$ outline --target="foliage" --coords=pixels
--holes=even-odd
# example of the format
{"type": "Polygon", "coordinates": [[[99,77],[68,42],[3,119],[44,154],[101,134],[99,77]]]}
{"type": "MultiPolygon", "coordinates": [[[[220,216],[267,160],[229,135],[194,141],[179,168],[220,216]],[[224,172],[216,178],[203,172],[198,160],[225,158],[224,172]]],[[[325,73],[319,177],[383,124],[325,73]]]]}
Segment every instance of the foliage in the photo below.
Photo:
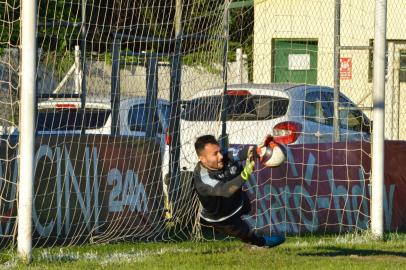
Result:
{"type": "Polygon", "coordinates": [[[243,53],[247,55],[247,60],[249,81],[253,81],[253,50],[254,16],[254,8],[252,5],[251,7],[247,7],[235,9],[230,9],[230,28],[229,32],[230,36],[229,49],[229,56],[228,54],[229,61],[235,61],[235,52],[237,48],[242,48],[243,53]]]}
{"type": "Polygon", "coordinates": [[[54,75],[62,79],[66,74],[74,63],[74,52],[72,51],[52,51],[45,53],[42,55],[40,60],[41,62],[47,70],[52,70],[54,73],[54,75]]]}
{"type": "Polygon", "coordinates": [[[9,0],[7,1],[0,1],[0,47],[4,48],[5,47],[10,46],[17,45],[19,41],[20,25],[19,16],[20,18],[19,6],[20,0],[9,0]]]}
{"type": "MultiPolygon", "coordinates": [[[[121,50],[139,52],[143,51],[161,53],[172,55],[175,51],[175,22],[176,0],[142,0],[138,1],[122,0],[38,0],[38,31],[37,35],[38,47],[42,49],[43,55],[40,60],[60,76],[68,70],[73,61],[74,46],[85,44],[87,53],[102,55],[103,60],[109,62],[113,40],[117,33],[141,37],[142,36],[154,37],[169,40],[165,42],[145,41],[121,38],[121,50]],[[85,6],[85,24],[81,26],[82,20],[82,6],[85,6]],[[85,25],[86,35],[81,35],[85,25]]],[[[182,53],[185,65],[201,65],[211,72],[218,73],[217,64],[222,64],[224,39],[217,38],[223,35],[224,1],[212,0],[182,0],[182,33],[190,37],[182,39],[182,53]],[[202,36],[211,37],[208,39],[198,38],[202,36]]],[[[253,7],[245,7],[230,10],[229,29],[230,36],[229,43],[229,60],[235,60],[235,48],[242,48],[244,53],[248,55],[249,75],[252,79],[252,65],[253,7]]],[[[0,20],[3,24],[0,33],[0,47],[18,46],[20,41],[20,0],[8,0],[0,3],[0,20]]]]}
{"type": "MultiPolygon", "coordinates": [[[[175,18],[176,0],[142,0],[138,1],[124,0],[87,0],[85,6],[85,25],[87,30],[86,41],[87,51],[102,53],[111,49],[112,42],[116,33],[124,33],[128,35],[155,37],[173,39],[175,35],[175,18]]],[[[73,50],[75,45],[81,44],[82,0],[38,0],[38,46],[45,51],[55,51],[62,52],[66,50],[73,50]]],[[[216,0],[182,0],[182,19],[183,33],[189,35],[195,34],[212,36],[221,35],[223,26],[224,2],[216,0]]],[[[20,27],[20,0],[8,0],[0,3],[0,18],[3,23],[3,28],[0,32],[0,41],[18,44],[20,27]]],[[[231,9],[230,24],[231,41],[238,42],[248,49],[251,45],[249,39],[252,32],[253,13],[252,8],[231,9]]],[[[141,42],[133,39],[127,40],[122,39],[122,50],[142,51],[173,52],[174,48],[174,42],[141,42]]],[[[183,51],[192,53],[196,48],[203,49],[211,46],[209,42],[194,38],[183,40],[183,51]]]]}

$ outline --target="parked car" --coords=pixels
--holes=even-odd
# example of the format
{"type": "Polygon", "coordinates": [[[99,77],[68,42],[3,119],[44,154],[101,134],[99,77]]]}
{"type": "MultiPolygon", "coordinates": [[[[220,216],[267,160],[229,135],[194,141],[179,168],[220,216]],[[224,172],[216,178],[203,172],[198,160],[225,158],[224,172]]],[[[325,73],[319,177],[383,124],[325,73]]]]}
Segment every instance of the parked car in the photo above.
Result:
{"type": "MultiPolygon", "coordinates": [[[[87,98],[84,113],[84,115],[81,110],[81,101],[77,99],[53,99],[39,102],[36,124],[37,129],[37,133],[42,135],[49,134],[57,135],[60,134],[80,134],[81,130],[82,122],[86,130],[86,134],[110,134],[112,121],[111,114],[111,106],[109,100],[93,98],[87,98]]],[[[148,109],[145,97],[135,97],[121,99],[119,113],[119,135],[141,137],[145,137],[148,128],[154,129],[158,137],[160,137],[163,143],[165,142],[165,133],[169,123],[169,114],[170,106],[168,100],[158,99],[157,110],[150,110],[155,114],[150,118],[154,120],[148,124],[148,109]]]]}
{"type": "MultiPolygon", "coordinates": [[[[81,101],[77,99],[54,99],[43,101],[38,103],[38,110],[36,124],[36,131],[38,135],[64,136],[70,134],[81,134],[82,121],[85,127],[85,134],[94,134],[107,135],[111,134],[112,118],[110,100],[105,100],[98,98],[91,98],[87,97],[84,113],[81,110],[81,101]]],[[[168,175],[169,167],[169,148],[166,144],[166,134],[169,126],[170,108],[169,101],[162,99],[157,99],[157,108],[149,108],[145,97],[133,97],[131,98],[124,98],[120,100],[118,131],[120,136],[129,136],[133,137],[146,138],[148,130],[153,130],[152,132],[159,141],[160,145],[159,150],[161,153],[162,164],[161,169],[162,176],[168,175]],[[150,112],[153,116],[149,117],[150,112]]],[[[164,180],[162,183],[164,198],[164,206],[166,210],[166,217],[170,219],[169,210],[168,188],[164,180]]],[[[151,149],[151,151],[158,151],[158,149],[151,149]]]]}
{"type": "MultiPolygon", "coordinates": [[[[276,141],[286,144],[325,143],[334,141],[333,117],[334,113],[334,90],[330,87],[311,85],[279,84],[243,84],[239,85],[229,85],[225,104],[227,115],[227,131],[229,144],[255,144],[260,142],[266,134],[272,134],[276,141]]],[[[194,141],[199,135],[210,134],[220,137],[222,129],[221,117],[223,88],[219,87],[200,92],[183,102],[181,117],[181,171],[192,171],[198,160],[194,151],[194,141]]],[[[339,99],[339,141],[370,140],[370,122],[367,116],[351,101],[341,92],[339,99]]]]}
{"type": "MultiPolygon", "coordinates": [[[[81,103],[80,99],[52,99],[39,102],[36,123],[36,129],[37,135],[43,135],[62,136],[70,134],[80,134],[82,121],[86,129],[84,134],[94,134],[107,135],[111,134],[112,117],[110,100],[98,98],[87,97],[84,113],[84,115],[81,110],[81,103]]],[[[162,99],[157,99],[157,106],[156,110],[151,110],[154,114],[151,118],[153,122],[148,122],[148,115],[149,109],[147,106],[145,97],[134,97],[130,98],[122,98],[120,102],[119,117],[119,135],[146,138],[148,129],[153,129],[160,143],[160,149],[162,160],[165,160],[166,150],[166,131],[169,125],[170,106],[169,101],[162,99]]],[[[167,163],[166,166],[162,166],[162,174],[166,176],[168,169],[167,163]]]]}

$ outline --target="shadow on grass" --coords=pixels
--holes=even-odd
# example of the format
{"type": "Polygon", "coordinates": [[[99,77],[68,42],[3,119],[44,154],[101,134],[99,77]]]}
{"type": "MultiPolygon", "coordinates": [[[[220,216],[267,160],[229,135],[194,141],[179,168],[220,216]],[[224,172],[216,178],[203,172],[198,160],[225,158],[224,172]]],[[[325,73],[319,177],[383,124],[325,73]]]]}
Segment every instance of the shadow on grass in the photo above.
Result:
{"type": "Polygon", "coordinates": [[[381,250],[359,249],[342,248],[336,247],[328,247],[321,251],[319,250],[315,252],[306,252],[298,253],[299,256],[321,256],[325,257],[348,256],[361,256],[359,257],[366,256],[393,256],[402,257],[406,258],[406,252],[388,251],[381,250]]]}

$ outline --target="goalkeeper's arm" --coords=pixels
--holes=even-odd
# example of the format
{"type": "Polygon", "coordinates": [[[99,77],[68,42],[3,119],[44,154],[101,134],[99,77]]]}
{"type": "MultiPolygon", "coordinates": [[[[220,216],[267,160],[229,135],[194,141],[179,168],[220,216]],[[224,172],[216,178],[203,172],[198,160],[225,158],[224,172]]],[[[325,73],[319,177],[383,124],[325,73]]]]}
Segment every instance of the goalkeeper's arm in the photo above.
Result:
{"type": "Polygon", "coordinates": [[[240,189],[243,183],[247,181],[254,170],[255,164],[253,157],[253,149],[251,146],[247,151],[247,157],[245,166],[241,173],[229,181],[223,182],[213,178],[211,178],[208,172],[201,172],[195,176],[195,187],[198,192],[202,195],[207,196],[214,196],[229,197],[233,194],[240,189]]]}
{"type": "Polygon", "coordinates": [[[245,181],[243,177],[239,175],[227,182],[222,182],[216,179],[214,179],[207,175],[202,177],[195,175],[195,187],[198,193],[204,196],[212,196],[229,197],[241,188],[241,187],[245,181]],[[202,179],[197,179],[197,177],[200,178],[202,179]]]}

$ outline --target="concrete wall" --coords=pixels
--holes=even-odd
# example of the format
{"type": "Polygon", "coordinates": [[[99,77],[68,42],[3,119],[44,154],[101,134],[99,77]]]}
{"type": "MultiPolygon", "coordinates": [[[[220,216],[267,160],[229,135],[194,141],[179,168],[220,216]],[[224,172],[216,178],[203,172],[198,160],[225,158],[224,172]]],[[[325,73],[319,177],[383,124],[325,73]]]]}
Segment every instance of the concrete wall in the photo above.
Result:
{"type": "MultiPolygon", "coordinates": [[[[223,67],[219,64],[213,64],[213,69],[209,70],[201,66],[182,66],[181,83],[182,99],[190,97],[199,91],[205,90],[213,87],[217,87],[223,85],[222,72],[223,67]]],[[[126,66],[120,70],[120,87],[122,96],[146,96],[146,68],[142,66],[126,66]]],[[[88,64],[87,80],[88,90],[88,94],[94,96],[102,96],[109,97],[110,93],[110,88],[111,66],[103,62],[93,62],[88,64]]],[[[169,99],[170,87],[170,79],[171,73],[169,65],[158,66],[158,94],[160,98],[169,99]]],[[[239,74],[240,67],[238,62],[230,62],[228,65],[228,84],[240,83],[241,77],[239,74]]],[[[248,71],[244,64],[242,71],[242,82],[248,82],[248,71]]],[[[73,79],[70,82],[70,89],[73,89],[73,79]]]]}

